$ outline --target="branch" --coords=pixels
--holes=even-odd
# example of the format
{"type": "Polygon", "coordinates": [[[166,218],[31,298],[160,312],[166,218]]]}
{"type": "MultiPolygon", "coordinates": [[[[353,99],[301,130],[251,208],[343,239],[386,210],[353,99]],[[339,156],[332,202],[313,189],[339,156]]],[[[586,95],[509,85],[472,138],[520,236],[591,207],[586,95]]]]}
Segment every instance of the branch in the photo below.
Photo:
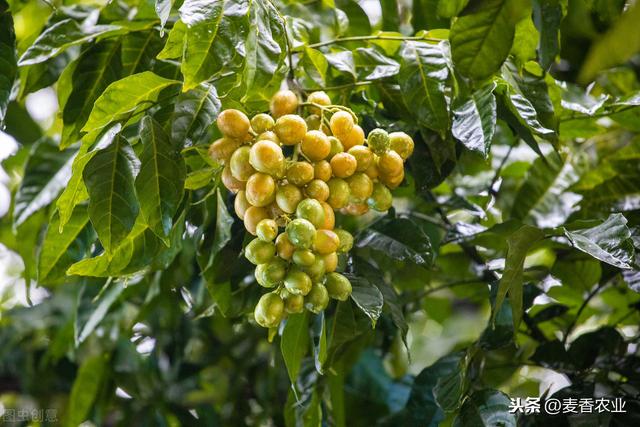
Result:
{"type": "Polygon", "coordinates": [[[375,81],[364,80],[366,81],[360,81],[341,85],[324,87],[310,88],[300,88],[304,92],[325,91],[338,90],[361,86],[366,86],[375,83],[375,81]]]}
{"type": "Polygon", "coordinates": [[[378,35],[373,35],[371,36],[356,36],[339,38],[317,43],[307,45],[307,47],[312,48],[317,48],[333,44],[336,44],[348,42],[366,41],[373,40],[382,40],[405,41],[422,41],[439,42],[443,40],[441,39],[432,38],[413,36],[400,36],[378,35]]]}
{"type": "Polygon", "coordinates": [[[574,318],[568,327],[565,333],[562,341],[563,345],[567,342],[569,336],[573,330],[580,316],[591,300],[604,286],[604,283],[599,283],[587,296],[579,308],[574,318]]]}

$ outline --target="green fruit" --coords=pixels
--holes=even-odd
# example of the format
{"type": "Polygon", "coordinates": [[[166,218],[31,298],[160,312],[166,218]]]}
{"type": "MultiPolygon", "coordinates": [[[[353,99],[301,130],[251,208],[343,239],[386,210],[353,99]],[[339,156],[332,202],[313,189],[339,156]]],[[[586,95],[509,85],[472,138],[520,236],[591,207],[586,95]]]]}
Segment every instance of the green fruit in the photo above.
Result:
{"type": "Polygon", "coordinates": [[[257,323],[262,327],[271,328],[278,326],[284,315],[284,302],[280,296],[274,293],[267,293],[261,297],[256,306],[254,312],[254,317],[257,323]]]}
{"type": "Polygon", "coordinates": [[[260,134],[267,131],[271,131],[275,126],[275,122],[273,118],[269,115],[264,113],[256,114],[250,121],[251,127],[257,134],[260,134]]]}
{"type": "Polygon", "coordinates": [[[296,268],[292,268],[286,276],[284,282],[286,290],[290,293],[296,295],[307,295],[311,289],[312,285],[311,279],[307,274],[300,270],[296,268]]]}
{"type": "Polygon", "coordinates": [[[327,157],[329,160],[334,156],[339,153],[344,152],[344,147],[341,141],[337,138],[332,136],[333,137],[329,137],[330,147],[331,147],[329,153],[327,157]]]}
{"type": "Polygon", "coordinates": [[[242,146],[235,150],[231,157],[229,166],[231,171],[231,175],[235,178],[240,181],[247,181],[251,175],[255,172],[255,170],[250,163],[250,147],[246,146],[242,146]]]}
{"type": "Polygon", "coordinates": [[[256,267],[254,275],[258,283],[265,288],[270,288],[274,287],[279,283],[283,281],[286,274],[286,270],[287,264],[281,259],[276,257],[270,262],[265,264],[261,264],[256,267]]]}
{"type": "Polygon", "coordinates": [[[245,251],[245,255],[248,260],[255,265],[267,263],[269,262],[274,258],[276,250],[275,244],[258,239],[254,239],[246,246],[245,251]]]}
{"type": "Polygon", "coordinates": [[[339,243],[338,252],[345,253],[351,250],[353,246],[354,240],[353,236],[348,231],[341,229],[332,230],[337,234],[339,239],[339,243]]]}
{"type": "Polygon", "coordinates": [[[329,294],[327,288],[321,284],[317,283],[312,286],[310,291],[304,299],[304,305],[306,309],[316,314],[317,314],[323,310],[328,306],[329,300],[329,294]]]}
{"type": "Polygon", "coordinates": [[[285,231],[290,242],[297,248],[308,249],[312,246],[315,236],[316,229],[312,223],[305,219],[297,218],[289,223],[286,227],[285,231]]]}
{"type": "Polygon", "coordinates": [[[352,290],[352,286],[348,278],[341,274],[336,272],[326,273],[325,287],[326,286],[328,293],[330,297],[342,301],[346,301],[351,294],[352,290]]]}
{"type": "Polygon", "coordinates": [[[292,184],[286,184],[279,187],[276,191],[276,203],[280,209],[287,213],[291,213],[295,212],[296,208],[299,203],[303,198],[301,190],[296,186],[292,184]]]}
{"type": "Polygon", "coordinates": [[[370,148],[375,154],[380,155],[384,154],[389,150],[390,146],[390,139],[388,134],[385,130],[377,128],[371,131],[368,136],[367,143],[370,148]]]}
{"type": "Polygon", "coordinates": [[[367,202],[370,207],[375,210],[381,212],[386,211],[391,208],[393,200],[392,194],[388,188],[383,184],[378,182],[374,184],[373,191],[370,197],[367,202]]]}
{"type": "Polygon", "coordinates": [[[311,250],[305,249],[299,249],[294,251],[292,259],[295,264],[302,267],[309,266],[315,262],[316,258],[315,254],[311,250]]]}
{"type": "Polygon", "coordinates": [[[257,225],[256,229],[256,233],[259,239],[264,241],[271,242],[277,237],[278,233],[278,227],[275,220],[271,219],[262,219],[257,225]]]}
{"type": "Polygon", "coordinates": [[[329,196],[326,202],[334,209],[340,209],[346,206],[348,203],[350,195],[350,188],[348,183],[344,180],[340,178],[333,178],[328,181],[329,192],[329,196]]]}
{"type": "Polygon", "coordinates": [[[294,314],[303,312],[304,308],[304,295],[297,295],[289,294],[285,300],[285,311],[290,314],[294,314]]]}
{"type": "Polygon", "coordinates": [[[296,209],[296,214],[298,218],[306,219],[314,225],[314,227],[319,228],[323,226],[325,219],[325,215],[324,210],[321,204],[318,200],[309,198],[304,200],[299,203],[296,209]]]}
{"type": "Polygon", "coordinates": [[[317,282],[321,280],[325,273],[325,263],[322,257],[316,256],[314,261],[310,266],[303,267],[303,271],[309,275],[313,282],[317,282]]]}

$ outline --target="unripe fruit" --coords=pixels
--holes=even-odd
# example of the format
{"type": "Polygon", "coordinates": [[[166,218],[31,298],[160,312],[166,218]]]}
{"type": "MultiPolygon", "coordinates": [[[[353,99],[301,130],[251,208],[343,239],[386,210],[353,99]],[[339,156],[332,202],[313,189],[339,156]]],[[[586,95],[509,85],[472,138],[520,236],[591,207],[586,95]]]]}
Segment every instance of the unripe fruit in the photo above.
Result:
{"type": "Polygon", "coordinates": [[[302,192],[299,188],[292,184],[286,184],[279,187],[276,192],[276,202],[279,208],[286,213],[294,213],[298,204],[303,198],[302,192]]]}
{"type": "Polygon", "coordinates": [[[243,219],[245,227],[250,234],[256,235],[256,231],[257,225],[261,220],[269,218],[269,214],[267,210],[262,207],[250,206],[246,211],[243,219]]]}
{"type": "Polygon", "coordinates": [[[399,154],[394,151],[390,150],[379,157],[378,164],[378,168],[381,174],[389,176],[396,176],[403,171],[403,159],[399,154]]]}
{"type": "Polygon", "coordinates": [[[307,274],[300,270],[296,268],[292,268],[285,277],[284,282],[286,290],[290,293],[294,295],[302,295],[304,296],[308,294],[312,287],[312,283],[310,278],[307,274]]]}
{"type": "Polygon", "coordinates": [[[346,136],[353,128],[355,124],[353,118],[351,114],[345,111],[338,111],[331,116],[330,121],[330,127],[332,134],[342,140],[341,136],[346,136]]]}
{"type": "Polygon", "coordinates": [[[256,141],[268,140],[274,142],[279,145],[280,141],[277,135],[272,131],[267,131],[262,133],[261,133],[256,137],[256,141]]]}
{"type": "Polygon", "coordinates": [[[325,160],[321,160],[313,165],[314,167],[314,179],[318,179],[326,182],[331,178],[332,174],[332,170],[329,162],[325,160]]]}
{"type": "Polygon", "coordinates": [[[321,202],[325,215],[325,220],[321,228],[322,229],[331,230],[334,228],[335,224],[335,214],[332,207],[327,203],[325,202],[321,202]]]}
{"type": "Polygon", "coordinates": [[[305,120],[307,124],[307,128],[310,130],[320,130],[322,124],[320,116],[319,116],[315,114],[312,114],[305,118],[305,120]]]}
{"type": "Polygon", "coordinates": [[[278,227],[284,227],[286,224],[285,220],[283,217],[286,213],[280,209],[276,203],[272,202],[271,204],[266,207],[267,211],[269,215],[269,218],[275,221],[278,227]]]}
{"type": "Polygon", "coordinates": [[[315,199],[319,201],[325,201],[329,196],[329,188],[326,182],[319,179],[315,179],[309,183],[305,189],[305,193],[307,197],[315,199]]]}
{"type": "Polygon", "coordinates": [[[354,240],[352,234],[345,230],[341,229],[335,229],[334,231],[339,239],[339,246],[337,251],[341,253],[345,253],[351,250],[353,246],[354,240]]]}
{"type": "Polygon", "coordinates": [[[312,199],[307,198],[299,203],[296,209],[296,217],[307,220],[316,228],[323,227],[325,218],[324,211],[322,206],[318,200],[312,199]]]}
{"type": "Polygon", "coordinates": [[[341,141],[337,138],[333,136],[329,136],[330,148],[331,146],[330,151],[328,156],[327,157],[329,160],[333,158],[336,154],[344,152],[344,147],[341,141]]]}
{"type": "Polygon", "coordinates": [[[291,243],[286,233],[281,233],[276,239],[276,248],[278,256],[279,257],[285,260],[291,260],[296,247],[291,243]]]}
{"type": "Polygon", "coordinates": [[[306,309],[316,314],[320,313],[323,310],[328,306],[329,300],[329,294],[327,289],[323,284],[316,283],[312,287],[305,299],[304,305],[306,309]]]}
{"type": "Polygon", "coordinates": [[[266,242],[262,240],[258,239],[254,239],[246,246],[245,251],[245,256],[251,263],[255,265],[267,263],[271,261],[274,258],[276,251],[275,245],[271,242],[266,242]]]}
{"type": "MultiPolygon", "coordinates": [[[[331,100],[327,94],[323,91],[317,91],[311,93],[307,98],[307,102],[310,103],[317,104],[321,106],[326,106],[331,105],[331,100]]],[[[313,114],[319,115],[321,112],[319,107],[314,106],[310,106],[309,111],[313,114]]]]}
{"type": "Polygon", "coordinates": [[[350,195],[350,189],[348,184],[345,180],[338,178],[332,178],[327,183],[329,187],[330,193],[327,203],[334,209],[338,209],[342,208],[347,205],[350,195]]]}
{"type": "Polygon", "coordinates": [[[355,202],[350,203],[342,209],[341,208],[341,213],[346,215],[357,216],[361,216],[369,211],[369,206],[365,203],[355,202]]]}
{"type": "Polygon", "coordinates": [[[269,114],[261,113],[254,116],[250,121],[251,127],[256,133],[261,134],[264,132],[270,131],[274,128],[275,122],[273,118],[269,114]]]}
{"type": "Polygon", "coordinates": [[[336,252],[333,252],[322,256],[323,262],[324,260],[325,269],[325,273],[332,272],[336,270],[338,263],[338,257],[336,252]]]}
{"type": "Polygon", "coordinates": [[[234,109],[228,109],[221,112],[216,119],[217,125],[222,134],[229,137],[240,139],[245,137],[249,131],[250,127],[250,122],[247,116],[241,111],[234,109]]]}
{"type": "Polygon", "coordinates": [[[364,172],[370,167],[373,162],[374,158],[373,154],[369,148],[362,145],[358,145],[351,147],[347,152],[352,155],[356,160],[357,164],[356,171],[359,172],[364,172]]]}
{"type": "Polygon", "coordinates": [[[386,211],[391,208],[393,200],[392,194],[388,188],[383,184],[379,182],[374,184],[373,192],[368,200],[369,206],[373,209],[380,212],[386,211]]]}
{"type": "Polygon", "coordinates": [[[321,281],[325,273],[325,265],[324,261],[321,256],[316,256],[314,262],[307,266],[303,267],[303,271],[311,278],[312,282],[317,282],[321,281]]]}
{"type": "Polygon", "coordinates": [[[330,164],[332,168],[333,175],[339,178],[346,178],[352,175],[355,171],[357,166],[357,162],[354,156],[350,154],[346,153],[339,153],[331,159],[330,164]]]}
{"type": "Polygon", "coordinates": [[[414,141],[410,136],[403,132],[393,132],[389,134],[390,144],[390,149],[398,153],[404,161],[411,156],[414,150],[414,141]]]}
{"type": "Polygon", "coordinates": [[[280,296],[275,293],[267,293],[261,297],[256,306],[254,312],[254,318],[259,325],[266,328],[272,328],[278,326],[284,315],[284,302],[280,296]]]}
{"type": "Polygon", "coordinates": [[[285,115],[277,119],[275,126],[275,132],[281,142],[286,145],[294,145],[301,142],[307,132],[307,124],[300,116],[289,114],[290,115],[285,115]]]}
{"type": "Polygon", "coordinates": [[[302,152],[309,160],[314,161],[322,160],[329,155],[331,145],[327,136],[322,132],[318,130],[311,130],[306,133],[300,145],[300,148],[302,152]]]}
{"type": "Polygon", "coordinates": [[[352,129],[347,133],[338,136],[344,147],[346,151],[353,147],[364,144],[364,132],[362,128],[358,125],[354,125],[352,129]]]}
{"type": "Polygon", "coordinates": [[[233,177],[240,181],[247,181],[249,178],[255,171],[250,162],[250,147],[246,146],[241,146],[233,153],[230,160],[230,164],[231,172],[233,177]]]}
{"type": "Polygon", "coordinates": [[[298,106],[298,99],[295,93],[289,90],[282,90],[274,94],[270,102],[270,111],[273,117],[279,118],[280,117],[289,114],[293,114],[296,110],[298,106]]]}
{"type": "Polygon", "coordinates": [[[290,242],[297,248],[309,249],[312,246],[316,230],[312,223],[305,219],[297,218],[290,222],[286,227],[287,236],[290,242]]]}
{"type": "Polygon", "coordinates": [[[350,194],[353,199],[358,202],[362,202],[366,200],[372,193],[373,189],[373,183],[367,175],[363,173],[357,173],[347,179],[350,189],[350,194]]]}
{"type": "Polygon", "coordinates": [[[304,311],[304,296],[298,295],[289,294],[285,300],[285,311],[290,314],[300,313],[304,311]]]}
{"type": "Polygon", "coordinates": [[[293,184],[299,186],[305,185],[310,182],[313,178],[314,170],[312,165],[307,162],[300,161],[292,164],[288,167],[286,175],[288,181],[293,184]]]}
{"type": "Polygon", "coordinates": [[[315,254],[311,250],[305,249],[299,249],[294,251],[292,259],[295,264],[302,267],[310,266],[315,262],[316,258],[315,254]]]}
{"type": "Polygon", "coordinates": [[[250,148],[250,154],[249,161],[252,167],[257,171],[276,176],[280,176],[283,174],[285,161],[282,150],[279,145],[272,141],[266,140],[258,141],[250,148]]]}
{"type": "Polygon", "coordinates": [[[313,248],[318,254],[325,255],[337,251],[340,244],[339,237],[334,231],[330,230],[321,230],[316,231],[313,248]]]}
{"type": "Polygon", "coordinates": [[[251,206],[246,197],[244,190],[239,190],[237,194],[234,201],[234,209],[237,216],[242,220],[244,219],[245,213],[247,209],[251,206]]]}
{"type": "Polygon", "coordinates": [[[395,175],[392,175],[382,174],[379,176],[379,180],[385,184],[389,189],[394,189],[398,187],[402,182],[404,178],[404,169],[402,169],[399,174],[395,175]]]}
{"type": "Polygon", "coordinates": [[[270,263],[260,264],[256,267],[254,275],[258,283],[265,288],[271,288],[276,286],[285,279],[287,263],[279,258],[275,257],[270,263]]]}
{"type": "Polygon", "coordinates": [[[277,237],[278,233],[278,227],[275,220],[271,219],[262,219],[257,225],[256,229],[256,233],[259,239],[264,241],[271,242],[277,237]]]}
{"type": "Polygon", "coordinates": [[[225,166],[221,175],[221,179],[223,184],[227,189],[233,193],[236,193],[240,190],[244,189],[246,183],[235,178],[232,174],[231,170],[229,166],[225,166]]]}
{"type": "Polygon", "coordinates": [[[388,134],[385,130],[377,128],[370,132],[367,139],[367,143],[370,148],[375,154],[380,155],[386,153],[389,149],[390,143],[388,134]]]}
{"type": "Polygon", "coordinates": [[[328,293],[330,297],[342,301],[346,301],[351,294],[352,288],[350,281],[344,275],[334,272],[330,272],[332,273],[327,273],[325,283],[328,293]]]}
{"type": "Polygon", "coordinates": [[[272,176],[258,172],[252,175],[247,182],[245,192],[246,190],[246,197],[250,204],[254,206],[263,207],[272,203],[275,199],[276,183],[272,176]]]}
{"type": "Polygon", "coordinates": [[[209,157],[218,162],[224,163],[228,162],[231,156],[236,149],[240,146],[241,142],[235,139],[232,139],[228,137],[224,137],[217,140],[210,146],[208,151],[209,157]]]}

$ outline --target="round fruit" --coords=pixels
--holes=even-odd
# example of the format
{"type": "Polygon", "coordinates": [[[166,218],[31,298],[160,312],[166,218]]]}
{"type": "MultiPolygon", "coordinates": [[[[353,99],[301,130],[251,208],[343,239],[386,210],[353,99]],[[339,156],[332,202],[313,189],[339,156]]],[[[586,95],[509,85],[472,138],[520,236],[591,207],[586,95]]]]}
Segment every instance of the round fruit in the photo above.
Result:
{"type": "Polygon", "coordinates": [[[302,295],[304,296],[308,294],[312,287],[312,283],[310,278],[307,274],[300,270],[296,268],[292,268],[285,277],[284,282],[286,290],[290,293],[296,295],[302,295]]]}
{"type": "Polygon", "coordinates": [[[337,251],[341,253],[345,253],[351,250],[353,246],[354,240],[352,234],[345,230],[341,229],[335,229],[334,231],[339,239],[339,246],[337,251]]]}
{"type": "Polygon", "coordinates": [[[340,178],[332,178],[327,183],[329,187],[330,193],[327,203],[334,209],[338,209],[342,208],[347,205],[350,195],[350,188],[348,183],[344,180],[340,178]]]}
{"type": "Polygon", "coordinates": [[[230,158],[233,153],[241,144],[238,140],[227,137],[223,137],[215,141],[209,148],[208,153],[210,157],[214,160],[218,162],[228,162],[230,158]]]}
{"type": "Polygon", "coordinates": [[[292,163],[288,168],[286,175],[288,181],[293,184],[299,186],[305,185],[313,179],[314,169],[310,163],[302,161],[292,163]]]}
{"type": "Polygon", "coordinates": [[[304,306],[310,311],[316,314],[320,313],[323,310],[328,306],[329,300],[329,294],[327,289],[323,284],[315,283],[312,287],[309,293],[305,298],[304,306]]]}
{"type": "Polygon", "coordinates": [[[235,109],[228,109],[221,112],[216,119],[217,125],[223,135],[233,138],[244,138],[250,130],[250,122],[247,116],[242,112],[235,109]]]}
{"type": "Polygon", "coordinates": [[[289,114],[278,118],[275,125],[275,132],[281,142],[286,145],[294,145],[301,142],[307,132],[307,124],[300,116],[289,114]]]}
{"type": "Polygon", "coordinates": [[[272,131],[265,131],[267,132],[260,133],[256,138],[257,141],[267,140],[275,142],[278,145],[280,141],[277,135],[272,131]]]}
{"type": "Polygon", "coordinates": [[[345,111],[338,111],[331,116],[330,121],[330,127],[332,134],[342,140],[341,136],[346,136],[353,128],[355,124],[353,118],[351,114],[345,111]]]}
{"type": "Polygon", "coordinates": [[[332,168],[333,175],[339,178],[345,178],[351,176],[355,171],[357,166],[357,162],[354,156],[350,154],[346,153],[338,153],[331,159],[330,164],[332,168]]]}
{"type": "Polygon", "coordinates": [[[278,257],[279,257],[285,260],[291,260],[296,247],[291,243],[286,233],[281,233],[276,239],[276,249],[278,257]]]}
{"type": "Polygon", "coordinates": [[[345,149],[348,150],[353,147],[364,144],[364,132],[362,128],[358,125],[354,125],[352,129],[348,133],[338,136],[342,143],[345,149]]]}
{"type": "Polygon", "coordinates": [[[356,171],[360,172],[364,172],[370,167],[373,162],[374,158],[373,154],[368,147],[361,145],[357,145],[352,147],[347,152],[352,155],[356,160],[357,164],[356,171]]]}
{"type": "Polygon", "coordinates": [[[275,245],[271,242],[266,242],[262,240],[258,239],[253,239],[245,248],[245,256],[251,263],[255,265],[267,263],[271,261],[274,258],[276,251],[275,245]]]}
{"type": "Polygon", "coordinates": [[[326,273],[335,271],[337,267],[338,263],[338,257],[336,252],[333,252],[322,256],[322,258],[324,262],[325,267],[325,271],[326,273]]]}
{"type": "Polygon", "coordinates": [[[315,179],[309,183],[305,189],[305,193],[307,197],[315,199],[319,201],[325,201],[329,196],[329,188],[326,182],[319,179],[315,179]]]}
{"type": "Polygon", "coordinates": [[[398,175],[393,175],[381,174],[379,178],[389,189],[394,189],[398,187],[402,182],[404,178],[404,169],[401,169],[398,175]]]}
{"type": "Polygon", "coordinates": [[[304,311],[304,296],[298,295],[289,294],[285,300],[285,311],[290,314],[300,313],[304,311]]]}
{"type": "Polygon", "coordinates": [[[294,92],[287,90],[282,90],[274,94],[270,102],[270,112],[274,117],[278,118],[287,114],[293,114],[296,110],[298,106],[298,99],[294,92]]]}
{"type": "Polygon", "coordinates": [[[284,170],[285,159],[281,147],[273,141],[265,140],[257,141],[250,149],[250,154],[249,161],[252,167],[257,171],[277,176],[281,176],[284,170]]]}
{"type": "Polygon", "coordinates": [[[275,122],[273,118],[269,114],[261,113],[254,116],[250,121],[251,127],[256,133],[261,134],[264,132],[270,131],[274,128],[275,122]]]}
{"type": "Polygon", "coordinates": [[[247,181],[249,178],[255,171],[250,162],[250,147],[246,146],[240,146],[232,155],[230,161],[230,166],[233,177],[240,181],[247,181]]]}
{"type": "Polygon", "coordinates": [[[272,203],[275,199],[276,183],[272,176],[261,172],[258,172],[251,175],[246,185],[246,197],[250,204],[254,206],[263,207],[272,203]]]}
{"type": "Polygon", "coordinates": [[[369,206],[365,203],[355,202],[350,203],[341,210],[341,214],[342,213],[346,215],[357,216],[361,216],[365,214],[369,211],[369,206]]]}
{"type": "Polygon", "coordinates": [[[313,224],[307,220],[302,218],[297,218],[290,222],[286,227],[286,231],[289,241],[297,248],[309,249],[312,246],[316,230],[313,224]]]}
{"type": "Polygon", "coordinates": [[[302,267],[310,266],[315,262],[316,258],[315,254],[311,250],[305,249],[300,249],[294,251],[292,259],[295,264],[302,267]]]}
{"type": "Polygon", "coordinates": [[[379,157],[378,164],[378,168],[381,174],[389,176],[396,176],[402,172],[403,168],[403,160],[401,156],[396,152],[391,150],[383,154],[379,157]]]}
{"type": "Polygon", "coordinates": [[[373,188],[373,183],[369,177],[364,173],[357,173],[347,179],[350,189],[350,194],[352,198],[356,201],[360,202],[364,201],[372,194],[373,188]]]}
{"type": "Polygon", "coordinates": [[[314,241],[314,250],[321,255],[325,255],[337,251],[340,244],[339,237],[334,231],[330,230],[321,230],[316,230],[316,235],[314,241]]]}
{"type": "Polygon", "coordinates": [[[278,233],[278,227],[274,219],[268,218],[270,219],[264,219],[260,221],[257,225],[256,229],[256,233],[259,239],[264,241],[271,242],[277,237],[278,233]]]}
{"type": "Polygon", "coordinates": [[[403,132],[393,132],[389,134],[390,144],[390,149],[398,153],[404,161],[411,156],[414,150],[414,141],[410,136],[403,132]]]}
{"type": "Polygon", "coordinates": [[[322,227],[319,227],[322,229],[331,230],[334,228],[335,224],[335,214],[332,207],[327,203],[325,202],[321,202],[325,215],[325,220],[322,227]]]}
{"type": "Polygon", "coordinates": [[[271,288],[276,286],[283,281],[286,274],[286,262],[279,258],[275,257],[270,263],[260,264],[256,267],[254,275],[258,283],[265,288],[271,288]]]}
{"type": "Polygon", "coordinates": [[[229,166],[225,166],[222,173],[221,178],[223,185],[229,190],[233,193],[235,193],[245,188],[245,182],[239,180],[233,177],[231,170],[229,166]]]}
{"type": "Polygon", "coordinates": [[[374,156],[374,160],[370,166],[366,169],[365,173],[370,179],[374,180],[378,178],[379,174],[379,172],[377,164],[377,156],[374,156]]]}
{"type": "Polygon", "coordinates": [[[391,208],[393,200],[392,194],[388,188],[383,184],[378,182],[374,184],[373,191],[368,201],[369,206],[373,209],[377,211],[382,212],[386,211],[391,208]]]}
{"type": "Polygon", "coordinates": [[[325,285],[327,289],[328,293],[330,297],[342,301],[346,301],[351,294],[352,290],[351,284],[348,278],[341,274],[335,272],[331,272],[326,275],[325,285]]]}
{"type": "Polygon", "coordinates": [[[298,204],[303,198],[302,192],[299,188],[292,184],[286,184],[279,187],[276,192],[276,202],[279,208],[283,211],[287,213],[294,213],[298,204]]]}
{"type": "Polygon", "coordinates": [[[329,154],[327,157],[329,160],[333,158],[336,154],[344,152],[344,147],[342,143],[338,138],[331,136],[330,135],[329,139],[331,147],[330,150],[329,154]]]}
{"type": "MultiPolygon", "coordinates": [[[[327,94],[323,91],[317,91],[311,93],[307,98],[307,102],[319,105],[325,107],[331,105],[331,100],[327,94]]],[[[309,111],[313,114],[319,115],[321,112],[320,108],[315,106],[310,106],[309,111]]]]}
{"type": "Polygon", "coordinates": [[[370,148],[375,154],[380,155],[386,153],[389,149],[390,142],[388,133],[385,130],[377,128],[370,132],[367,139],[367,143],[370,148]]]}
{"type": "Polygon", "coordinates": [[[267,293],[261,297],[256,306],[254,312],[254,318],[259,325],[266,328],[272,328],[278,326],[284,315],[284,302],[280,296],[275,293],[267,293]]]}
{"type": "Polygon", "coordinates": [[[331,148],[331,144],[327,136],[322,132],[318,130],[311,130],[306,133],[300,145],[300,148],[303,154],[311,161],[318,161],[326,158],[329,154],[331,148]]]}
{"type": "Polygon", "coordinates": [[[311,130],[318,130],[320,129],[322,124],[320,116],[319,116],[315,114],[311,114],[305,118],[305,120],[307,124],[307,128],[311,130]]]}
{"type": "Polygon", "coordinates": [[[237,194],[234,201],[234,209],[237,216],[242,220],[244,219],[245,213],[247,209],[251,206],[246,198],[245,191],[240,189],[237,194]]]}
{"type": "Polygon", "coordinates": [[[257,225],[261,220],[269,218],[268,210],[262,207],[250,206],[246,211],[243,219],[245,227],[250,234],[256,235],[256,231],[257,225]]]}
{"type": "Polygon", "coordinates": [[[329,162],[325,160],[322,160],[314,164],[314,178],[327,182],[331,178],[332,174],[332,170],[329,162]]]}
{"type": "Polygon", "coordinates": [[[320,281],[323,277],[325,273],[325,265],[324,261],[321,256],[316,256],[314,261],[311,265],[303,267],[303,271],[308,274],[312,281],[312,282],[316,282],[320,281]]]}
{"type": "Polygon", "coordinates": [[[296,209],[296,216],[299,218],[304,219],[310,222],[315,228],[319,228],[323,226],[325,218],[324,211],[323,207],[318,200],[307,198],[299,203],[296,209]]]}

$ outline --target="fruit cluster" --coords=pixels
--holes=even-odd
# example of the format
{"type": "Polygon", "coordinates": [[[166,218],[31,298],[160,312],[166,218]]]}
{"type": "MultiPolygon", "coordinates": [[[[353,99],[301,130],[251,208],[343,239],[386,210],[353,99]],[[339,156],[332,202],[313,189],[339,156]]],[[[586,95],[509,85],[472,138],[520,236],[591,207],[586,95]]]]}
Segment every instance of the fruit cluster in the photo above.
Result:
{"type": "Polygon", "coordinates": [[[384,129],[373,129],[366,139],[354,113],[346,107],[333,105],[325,92],[312,92],[305,103],[300,104],[296,95],[287,89],[275,94],[270,103],[270,114],[260,113],[250,119],[241,111],[230,109],[222,111],[217,118],[217,125],[223,136],[210,146],[209,155],[224,166],[221,179],[225,186],[236,195],[234,204],[235,212],[250,233],[257,237],[245,247],[245,257],[256,266],[255,277],[260,286],[274,290],[262,296],[254,311],[255,320],[262,327],[275,328],[287,313],[298,313],[306,309],[314,313],[325,310],[331,298],[345,301],[353,290],[348,278],[337,272],[339,253],[347,253],[354,243],[350,232],[335,228],[335,209],[347,215],[362,215],[370,209],[386,212],[392,205],[391,189],[396,188],[404,178],[404,161],[413,153],[414,141],[404,132],[387,133],[384,129]],[[305,119],[295,113],[300,110],[307,113],[305,119]]]}

